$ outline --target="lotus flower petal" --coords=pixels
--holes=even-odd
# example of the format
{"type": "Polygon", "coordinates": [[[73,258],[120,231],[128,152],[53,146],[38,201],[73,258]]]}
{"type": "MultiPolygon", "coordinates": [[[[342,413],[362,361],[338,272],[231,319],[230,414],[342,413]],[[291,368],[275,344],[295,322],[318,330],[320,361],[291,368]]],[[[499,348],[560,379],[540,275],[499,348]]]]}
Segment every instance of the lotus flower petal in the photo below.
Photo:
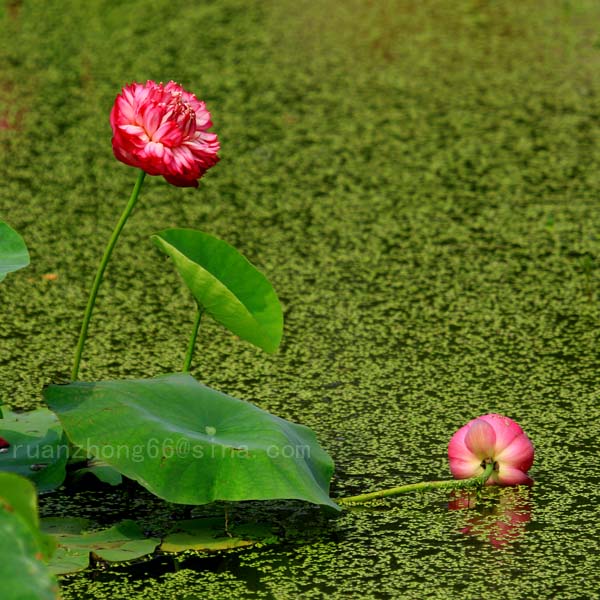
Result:
{"type": "Polygon", "coordinates": [[[495,451],[500,452],[509,446],[515,438],[523,434],[523,431],[519,425],[514,421],[504,416],[498,414],[492,413],[479,418],[489,424],[494,430],[496,438],[495,451]]]}
{"type": "Polygon", "coordinates": [[[508,464],[520,469],[521,471],[526,472],[531,468],[533,462],[534,454],[533,445],[527,436],[523,432],[518,437],[514,438],[510,445],[496,455],[496,461],[503,463],[508,464]]]}
{"type": "Polygon", "coordinates": [[[531,484],[532,480],[528,475],[518,468],[500,463],[496,477],[498,484],[503,485],[514,485],[531,484]]]}
{"type": "Polygon", "coordinates": [[[464,442],[467,448],[481,461],[491,457],[494,453],[496,442],[496,436],[493,427],[483,419],[475,419],[471,424],[464,438],[464,442]]]}

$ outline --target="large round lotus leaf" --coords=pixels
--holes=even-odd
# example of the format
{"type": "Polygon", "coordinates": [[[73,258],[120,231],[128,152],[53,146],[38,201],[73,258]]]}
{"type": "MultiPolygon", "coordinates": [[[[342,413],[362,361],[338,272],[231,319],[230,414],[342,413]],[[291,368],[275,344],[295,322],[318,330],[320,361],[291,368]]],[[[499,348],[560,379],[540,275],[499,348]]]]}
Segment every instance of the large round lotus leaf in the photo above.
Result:
{"type": "Polygon", "coordinates": [[[66,475],[65,467],[68,459],[68,444],[63,434],[62,427],[55,414],[47,409],[38,409],[30,412],[17,413],[4,410],[4,418],[0,420],[0,436],[8,442],[9,446],[0,450],[0,470],[19,474],[31,479],[36,485],[39,491],[43,492],[53,490],[62,484],[66,475]]]}
{"type": "Polygon", "coordinates": [[[58,415],[69,438],[75,444],[167,501],[188,504],[203,504],[218,500],[298,499],[339,508],[327,495],[333,468],[332,460],[319,445],[313,432],[306,427],[288,422],[270,414],[249,403],[231,397],[200,384],[189,375],[175,374],[153,379],[98,382],[76,382],[66,385],[50,385],[44,392],[49,405],[58,415]]]}
{"type": "Polygon", "coordinates": [[[0,282],[4,279],[7,273],[23,268],[29,264],[29,256],[26,245],[20,235],[16,232],[4,222],[0,220],[0,282]]]}
{"type": "Polygon", "coordinates": [[[268,352],[275,352],[281,340],[283,329],[283,314],[277,295],[268,280],[242,255],[226,242],[202,232],[190,229],[167,229],[151,237],[157,246],[170,256],[177,270],[201,307],[217,321],[241,338],[268,352]]]}

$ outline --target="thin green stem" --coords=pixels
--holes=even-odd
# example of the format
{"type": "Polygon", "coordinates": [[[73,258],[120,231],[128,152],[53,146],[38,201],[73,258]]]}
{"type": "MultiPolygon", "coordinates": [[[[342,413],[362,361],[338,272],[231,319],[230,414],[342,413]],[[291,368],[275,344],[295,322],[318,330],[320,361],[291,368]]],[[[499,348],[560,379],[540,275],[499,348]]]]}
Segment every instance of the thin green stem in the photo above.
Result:
{"type": "Polygon", "coordinates": [[[483,486],[494,470],[494,464],[490,462],[485,467],[484,471],[478,476],[467,479],[421,482],[412,484],[408,484],[384,490],[348,497],[334,499],[339,504],[345,504],[364,503],[369,501],[416,491],[426,491],[443,488],[450,489],[461,489],[480,486],[483,486]]]}
{"type": "Polygon", "coordinates": [[[192,334],[190,338],[186,355],[183,368],[183,373],[188,373],[190,372],[192,360],[196,343],[199,328],[201,320],[204,311],[198,304],[194,323],[193,327],[192,334]]]}
{"type": "Polygon", "coordinates": [[[99,288],[108,263],[119,236],[136,203],[146,174],[144,171],[140,171],[128,203],[117,224],[110,238],[99,266],[91,289],[82,324],[71,375],[71,380],[76,381],[78,376],[81,360],[91,318],[99,288]]]}

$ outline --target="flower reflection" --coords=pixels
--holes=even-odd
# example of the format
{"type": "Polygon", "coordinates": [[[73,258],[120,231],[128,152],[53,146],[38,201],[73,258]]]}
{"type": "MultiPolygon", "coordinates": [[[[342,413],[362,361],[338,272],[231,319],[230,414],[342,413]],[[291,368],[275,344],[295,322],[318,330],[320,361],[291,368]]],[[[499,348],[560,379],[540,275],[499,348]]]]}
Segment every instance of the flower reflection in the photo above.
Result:
{"type": "Polygon", "coordinates": [[[496,548],[501,548],[518,540],[524,534],[526,525],[531,519],[532,508],[529,498],[530,490],[526,488],[497,488],[484,494],[466,490],[454,492],[452,500],[448,504],[449,510],[458,510],[465,511],[461,515],[462,521],[460,525],[461,533],[487,541],[496,548]]]}

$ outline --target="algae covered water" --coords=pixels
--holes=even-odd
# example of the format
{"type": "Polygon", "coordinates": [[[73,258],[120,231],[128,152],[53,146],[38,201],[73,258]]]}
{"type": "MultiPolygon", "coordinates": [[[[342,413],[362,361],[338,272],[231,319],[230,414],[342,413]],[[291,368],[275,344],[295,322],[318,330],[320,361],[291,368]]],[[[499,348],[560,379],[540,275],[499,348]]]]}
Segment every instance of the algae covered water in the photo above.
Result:
{"type": "MultiPolygon", "coordinates": [[[[194,375],[207,384],[313,429],[336,463],[333,497],[448,476],[446,445],[453,432],[479,413],[500,412],[518,421],[536,445],[532,489],[488,490],[478,499],[438,492],[389,500],[335,514],[294,501],[199,507],[192,514],[273,523],[279,543],[214,555],[161,556],[133,565],[96,568],[62,580],[64,598],[300,599],[339,598],[594,598],[600,589],[598,528],[600,427],[598,392],[599,352],[600,43],[595,27],[600,9],[595,1],[489,2],[467,0],[307,2],[123,2],[29,1],[5,3],[1,13],[0,136],[2,140],[0,215],[23,235],[31,251],[32,264],[0,289],[0,395],[13,409],[38,406],[43,385],[67,380],[87,290],[104,244],[136,176],[112,157],[108,112],[122,85],[134,80],[177,80],[206,100],[222,143],[222,162],[203,179],[199,190],[176,190],[158,178],[149,179],[102,288],[82,369],[83,378],[149,377],[181,368],[194,315],[191,301],[148,238],[154,232],[173,225],[199,228],[233,243],[266,273],[286,309],[284,342],[276,356],[266,356],[208,321],[202,327],[194,375]]],[[[99,490],[86,487],[41,498],[42,514],[86,516],[102,526],[133,517],[154,534],[187,511],[158,501],[137,488],[99,490]]]]}

